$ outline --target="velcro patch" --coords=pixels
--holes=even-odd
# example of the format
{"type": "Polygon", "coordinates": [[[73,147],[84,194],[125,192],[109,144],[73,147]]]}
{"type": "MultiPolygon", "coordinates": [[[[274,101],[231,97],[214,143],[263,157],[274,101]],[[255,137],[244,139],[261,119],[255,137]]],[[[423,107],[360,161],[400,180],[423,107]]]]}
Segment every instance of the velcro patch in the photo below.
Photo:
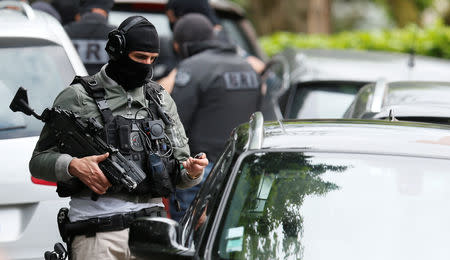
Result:
{"type": "Polygon", "coordinates": [[[182,87],[186,86],[189,82],[191,78],[191,75],[187,72],[183,70],[178,70],[176,74],[175,81],[175,85],[181,87],[182,87]]]}
{"type": "Polygon", "coordinates": [[[84,64],[103,64],[108,63],[109,57],[105,49],[106,44],[107,40],[91,40],[73,39],[72,41],[80,57],[84,64]]]}
{"type": "Polygon", "coordinates": [[[226,89],[233,90],[251,89],[255,89],[259,87],[259,81],[256,74],[253,72],[228,72],[223,75],[225,81],[226,89]]]}

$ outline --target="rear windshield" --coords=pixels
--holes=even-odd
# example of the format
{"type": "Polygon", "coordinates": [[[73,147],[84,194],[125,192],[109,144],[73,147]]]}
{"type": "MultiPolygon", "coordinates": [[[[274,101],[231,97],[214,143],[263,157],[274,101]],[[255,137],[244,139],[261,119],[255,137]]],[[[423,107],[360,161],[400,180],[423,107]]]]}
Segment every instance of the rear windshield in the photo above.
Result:
{"type": "Polygon", "coordinates": [[[225,259],[374,259],[398,260],[449,259],[448,238],[450,231],[450,209],[448,205],[450,197],[450,163],[446,160],[379,155],[284,152],[265,152],[252,154],[246,157],[241,164],[228,199],[215,243],[214,251],[217,257],[225,259]]]}
{"type": "Polygon", "coordinates": [[[8,42],[8,48],[0,42],[0,98],[1,102],[4,106],[0,113],[0,139],[4,139],[33,136],[39,135],[43,125],[41,122],[34,118],[26,116],[18,112],[14,113],[8,107],[12,100],[18,88],[21,86],[28,90],[28,100],[31,107],[39,114],[47,107],[50,107],[57,94],[65,87],[69,85],[75,74],[71,64],[63,48],[57,45],[12,47],[8,42]]]}
{"type": "Polygon", "coordinates": [[[296,119],[303,119],[338,118],[342,118],[347,109],[351,104],[358,91],[364,83],[342,83],[344,82],[328,83],[313,82],[309,83],[304,83],[297,86],[295,93],[291,98],[290,102],[291,106],[288,107],[287,118],[296,119]]]}

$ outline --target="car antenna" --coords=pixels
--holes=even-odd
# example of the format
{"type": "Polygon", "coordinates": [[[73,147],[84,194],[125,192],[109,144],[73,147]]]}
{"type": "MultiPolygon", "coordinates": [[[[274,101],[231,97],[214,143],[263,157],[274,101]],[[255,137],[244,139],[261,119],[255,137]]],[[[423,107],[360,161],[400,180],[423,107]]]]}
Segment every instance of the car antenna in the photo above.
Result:
{"type": "Polygon", "coordinates": [[[408,69],[408,79],[411,80],[411,78],[412,72],[415,66],[416,60],[416,48],[417,30],[417,25],[415,25],[413,35],[413,39],[409,52],[408,65],[407,63],[408,69]]]}
{"type": "Polygon", "coordinates": [[[399,121],[399,120],[395,118],[393,111],[393,109],[390,109],[388,119],[389,122],[398,121],[399,121]]]}

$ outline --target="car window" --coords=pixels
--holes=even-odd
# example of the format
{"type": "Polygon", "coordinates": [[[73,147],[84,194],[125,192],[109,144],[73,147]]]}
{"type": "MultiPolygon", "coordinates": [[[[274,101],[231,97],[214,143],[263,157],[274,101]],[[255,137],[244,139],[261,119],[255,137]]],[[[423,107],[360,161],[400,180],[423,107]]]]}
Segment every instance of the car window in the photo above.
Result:
{"type": "Polygon", "coordinates": [[[154,25],[157,30],[159,36],[170,36],[172,35],[166,15],[163,13],[157,13],[139,12],[133,11],[129,12],[125,11],[111,11],[109,17],[109,22],[114,25],[118,27],[122,21],[131,16],[139,15],[144,17],[154,25]]]}
{"type": "Polygon", "coordinates": [[[450,255],[446,239],[450,231],[450,209],[447,205],[450,194],[448,187],[450,183],[450,165],[447,160],[382,155],[284,152],[257,152],[247,156],[241,164],[226,205],[213,250],[215,257],[223,259],[409,259],[448,259],[450,255]]]}
{"type": "Polygon", "coordinates": [[[200,240],[202,239],[212,214],[216,212],[216,209],[220,202],[226,178],[229,172],[234,153],[234,145],[232,141],[230,141],[210,173],[186,214],[188,217],[185,221],[184,235],[190,236],[185,243],[189,244],[192,242],[195,244],[200,244],[200,240]]]}
{"type": "Polygon", "coordinates": [[[26,116],[21,113],[15,113],[6,107],[10,104],[18,88],[21,86],[28,90],[28,100],[31,107],[39,114],[47,107],[50,107],[57,94],[65,87],[69,85],[75,73],[71,64],[63,48],[58,45],[36,46],[27,46],[15,47],[9,46],[5,47],[0,43],[0,98],[5,106],[1,111],[0,124],[0,139],[16,138],[39,135],[43,125],[40,121],[34,118],[26,116]]]}
{"type": "Polygon", "coordinates": [[[342,118],[345,112],[352,102],[362,84],[363,83],[342,83],[304,83],[298,85],[294,94],[291,98],[292,98],[287,116],[287,118],[300,119],[325,118],[342,118]]]}

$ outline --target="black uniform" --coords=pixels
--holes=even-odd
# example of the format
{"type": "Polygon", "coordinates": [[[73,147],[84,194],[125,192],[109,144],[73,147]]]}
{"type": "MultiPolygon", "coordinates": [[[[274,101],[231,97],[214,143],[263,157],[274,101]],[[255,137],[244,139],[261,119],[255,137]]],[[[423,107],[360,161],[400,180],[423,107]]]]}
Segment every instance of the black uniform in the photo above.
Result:
{"type": "MultiPolygon", "coordinates": [[[[155,61],[154,70],[153,80],[159,80],[164,77],[165,77],[177,66],[181,59],[178,55],[173,48],[173,41],[172,37],[168,36],[160,36],[160,44],[161,46],[160,53],[157,60],[155,61]]],[[[228,35],[224,29],[219,31],[215,31],[215,36],[217,40],[228,43],[232,44],[232,42],[228,36],[228,35]]],[[[245,58],[249,56],[247,52],[238,46],[237,45],[239,55],[245,58]]]]}
{"type": "Polygon", "coordinates": [[[105,50],[106,43],[108,38],[108,33],[116,27],[110,24],[109,25],[107,18],[99,14],[89,12],[82,15],[80,21],[70,23],[64,27],[67,33],[71,39],[79,54],[89,74],[92,75],[98,72],[104,64],[108,62],[109,58],[105,50]]]}
{"type": "Polygon", "coordinates": [[[258,75],[246,61],[238,55],[234,45],[212,40],[211,41],[195,42],[185,45],[183,56],[188,57],[179,64],[172,96],[178,107],[180,117],[190,141],[189,145],[192,152],[205,151],[211,162],[215,162],[219,154],[223,149],[231,131],[238,125],[248,121],[251,114],[257,110],[260,98],[260,79],[258,75]]]}

